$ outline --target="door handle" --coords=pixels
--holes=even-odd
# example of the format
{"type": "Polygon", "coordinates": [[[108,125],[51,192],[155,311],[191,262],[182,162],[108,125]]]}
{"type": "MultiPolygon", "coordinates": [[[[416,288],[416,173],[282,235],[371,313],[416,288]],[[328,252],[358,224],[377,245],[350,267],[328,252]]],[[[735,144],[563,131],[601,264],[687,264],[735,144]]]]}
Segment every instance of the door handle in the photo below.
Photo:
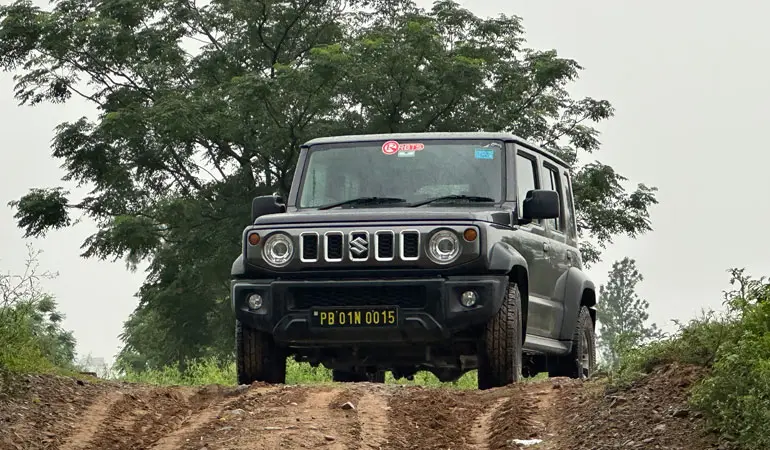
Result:
{"type": "Polygon", "coordinates": [[[543,250],[544,252],[548,252],[550,248],[548,244],[547,243],[543,243],[543,250]]]}

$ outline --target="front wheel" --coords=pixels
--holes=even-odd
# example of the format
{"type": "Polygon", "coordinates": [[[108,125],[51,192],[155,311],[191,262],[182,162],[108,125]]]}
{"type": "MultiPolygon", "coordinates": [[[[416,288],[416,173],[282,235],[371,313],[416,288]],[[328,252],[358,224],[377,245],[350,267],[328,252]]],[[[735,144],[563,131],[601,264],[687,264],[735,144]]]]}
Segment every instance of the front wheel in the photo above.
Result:
{"type": "Polygon", "coordinates": [[[572,341],[572,350],[570,354],[560,357],[553,358],[553,362],[549,364],[549,376],[554,377],[560,376],[574,378],[590,378],[594,373],[596,369],[596,343],[593,320],[592,319],[588,307],[582,306],[578,318],[572,341]]]}
{"type": "Polygon", "coordinates": [[[515,282],[510,282],[501,306],[497,313],[487,324],[483,340],[480,346],[478,376],[478,389],[486,389],[503,386],[520,381],[522,377],[522,361],[523,331],[520,290],[515,282]]]}
{"type": "Polygon", "coordinates": [[[236,321],[236,360],[237,380],[240,385],[247,385],[258,381],[274,384],[284,384],[286,377],[286,357],[284,352],[276,345],[271,336],[265,333],[252,329],[239,321],[236,321]]]}

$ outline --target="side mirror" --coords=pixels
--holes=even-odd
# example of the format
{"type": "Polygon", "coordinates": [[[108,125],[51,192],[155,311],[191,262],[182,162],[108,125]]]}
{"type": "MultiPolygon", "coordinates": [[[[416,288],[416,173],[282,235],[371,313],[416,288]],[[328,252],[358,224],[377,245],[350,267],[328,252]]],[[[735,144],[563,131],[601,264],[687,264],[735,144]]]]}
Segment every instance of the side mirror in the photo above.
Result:
{"type": "Polygon", "coordinates": [[[278,195],[274,194],[275,195],[270,195],[255,197],[252,202],[252,223],[254,223],[259,217],[271,214],[282,213],[287,210],[282,198],[278,195]]]}
{"type": "Polygon", "coordinates": [[[541,219],[547,219],[558,218],[560,215],[559,197],[557,192],[552,190],[529,190],[523,202],[522,218],[529,224],[532,220],[541,219]]]}

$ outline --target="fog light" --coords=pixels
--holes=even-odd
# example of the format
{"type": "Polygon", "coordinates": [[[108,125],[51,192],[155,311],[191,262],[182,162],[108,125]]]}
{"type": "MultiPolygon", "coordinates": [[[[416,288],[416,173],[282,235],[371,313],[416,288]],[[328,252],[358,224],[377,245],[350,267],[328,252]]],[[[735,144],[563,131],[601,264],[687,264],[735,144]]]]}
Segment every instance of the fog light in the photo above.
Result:
{"type": "Polygon", "coordinates": [[[467,291],[462,293],[460,301],[463,306],[468,307],[472,307],[476,305],[478,300],[478,296],[476,292],[472,291],[467,291]]]}
{"type": "Polygon", "coordinates": [[[263,300],[261,295],[255,293],[250,295],[247,300],[248,306],[250,310],[257,310],[261,308],[263,304],[263,300]]]}

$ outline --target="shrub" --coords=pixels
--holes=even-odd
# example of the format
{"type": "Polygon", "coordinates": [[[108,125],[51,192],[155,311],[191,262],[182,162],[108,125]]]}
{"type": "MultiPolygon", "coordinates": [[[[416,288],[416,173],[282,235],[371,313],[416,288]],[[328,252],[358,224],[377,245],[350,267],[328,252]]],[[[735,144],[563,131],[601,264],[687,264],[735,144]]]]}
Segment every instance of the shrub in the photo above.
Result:
{"type": "Polygon", "coordinates": [[[0,369],[17,372],[45,372],[64,369],[69,370],[74,368],[75,340],[71,332],[62,329],[61,324],[64,316],[57,311],[55,300],[43,291],[40,285],[40,279],[56,276],[48,272],[39,273],[36,258],[38,253],[31,249],[24,273],[20,275],[0,274],[0,351],[0,369]]]}
{"type": "Polygon", "coordinates": [[[693,389],[692,402],[694,406],[704,411],[711,424],[727,438],[735,441],[746,450],[770,449],[770,432],[767,425],[770,421],[770,286],[764,279],[754,280],[743,276],[742,271],[733,271],[735,281],[741,286],[728,301],[728,308],[737,314],[736,326],[732,330],[732,338],[719,347],[710,375],[693,389]]]}

